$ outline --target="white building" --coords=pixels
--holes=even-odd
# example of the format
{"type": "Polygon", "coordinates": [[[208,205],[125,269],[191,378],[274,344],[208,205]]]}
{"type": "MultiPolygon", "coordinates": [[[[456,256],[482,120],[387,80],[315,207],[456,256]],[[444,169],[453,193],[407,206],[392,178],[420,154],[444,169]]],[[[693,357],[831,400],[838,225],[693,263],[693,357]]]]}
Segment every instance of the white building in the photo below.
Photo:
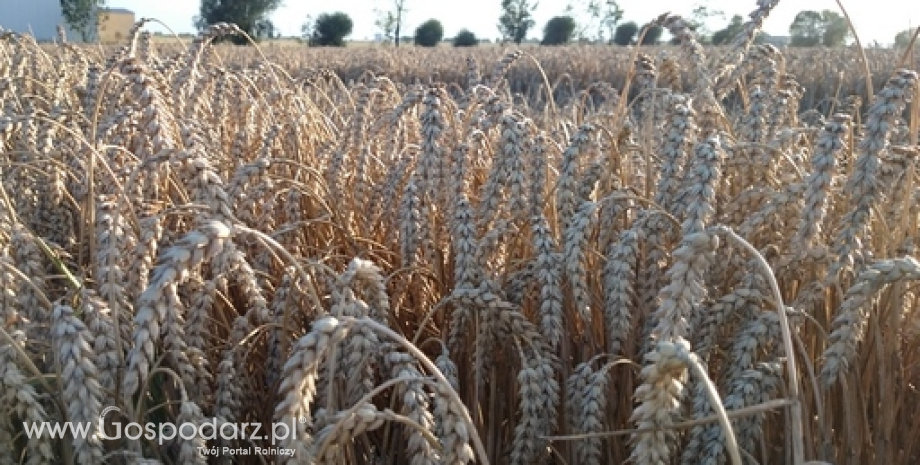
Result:
{"type": "Polygon", "coordinates": [[[69,41],[79,41],[80,37],[66,26],[59,0],[0,0],[0,26],[3,30],[21,33],[30,33],[39,41],[51,41],[57,39],[57,25],[64,25],[69,41]]]}

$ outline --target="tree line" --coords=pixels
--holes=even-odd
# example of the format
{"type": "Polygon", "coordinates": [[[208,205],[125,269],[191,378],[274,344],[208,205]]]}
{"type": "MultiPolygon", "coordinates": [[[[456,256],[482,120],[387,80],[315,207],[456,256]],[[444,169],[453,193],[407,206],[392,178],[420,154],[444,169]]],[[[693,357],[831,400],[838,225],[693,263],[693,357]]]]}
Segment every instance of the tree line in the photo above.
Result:
{"type": "MultiPolygon", "coordinates": [[[[544,24],[540,45],[560,45],[574,42],[625,45],[654,45],[661,42],[662,28],[649,23],[641,26],[633,21],[623,21],[625,13],[616,0],[570,0],[564,9],[544,24]]],[[[200,30],[219,22],[234,23],[255,41],[279,38],[280,34],[268,17],[282,5],[282,0],[200,0],[199,14],[194,17],[194,25],[200,30]]],[[[798,13],[789,27],[789,45],[807,47],[816,46],[837,47],[843,45],[853,36],[846,19],[834,11],[803,10],[798,13]]],[[[311,46],[344,46],[354,27],[352,19],[344,12],[321,13],[317,18],[308,18],[301,31],[302,38],[311,46]]],[[[536,0],[498,0],[502,4],[497,26],[501,42],[522,44],[537,25],[532,14],[537,6],[536,0]]],[[[697,3],[687,19],[702,44],[726,45],[744,29],[744,17],[735,14],[724,28],[713,31],[706,26],[716,20],[725,20],[725,13],[697,3]]],[[[408,0],[387,0],[389,8],[375,11],[375,23],[384,39],[398,47],[407,37],[402,36],[409,7],[408,0]]],[[[99,19],[92,12],[105,6],[105,0],[60,0],[64,16],[71,28],[87,38],[99,19]]],[[[434,46],[444,40],[444,27],[438,19],[429,19],[417,27],[409,39],[418,46],[434,46]]],[[[453,46],[476,46],[481,40],[468,29],[463,29],[452,38],[453,46]]],[[[906,47],[914,35],[913,29],[897,32],[894,41],[896,47],[906,47]]],[[[246,37],[230,37],[222,39],[239,44],[251,43],[246,37]]],[[[762,34],[754,41],[761,42],[765,39],[762,34]]]]}

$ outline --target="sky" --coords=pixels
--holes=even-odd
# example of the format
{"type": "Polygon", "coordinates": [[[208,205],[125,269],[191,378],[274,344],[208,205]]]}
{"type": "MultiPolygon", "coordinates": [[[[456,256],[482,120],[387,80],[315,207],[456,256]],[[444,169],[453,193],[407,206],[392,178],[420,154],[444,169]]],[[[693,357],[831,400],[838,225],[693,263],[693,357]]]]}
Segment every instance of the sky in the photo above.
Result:
{"type": "MultiPolygon", "coordinates": [[[[445,37],[452,37],[459,29],[467,28],[481,38],[498,38],[497,20],[501,13],[501,0],[406,0],[408,12],[404,25],[405,35],[411,35],[418,25],[429,19],[437,19],[444,25],[445,37]]],[[[337,0],[333,2],[301,0],[283,0],[283,6],[271,14],[271,19],[283,36],[299,36],[301,27],[311,15],[315,17],[322,13],[343,12],[353,18],[354,28],[351,40],[365,40],[373,38],[379,31],[375,26],[375,10],[386,10],[392,7],[393,0],[337,0]]],[[[882,44],[890,44],[897,32],[920,25],[920,2],[908,0],[843,0],[843,4],[854,23],[864,46],[876,41],[882,44]]],[[[719,30],[727,24],[732,15],[738,14],[745,18],[756,6],[756,0],[619,0],[619,5],[624,11],[624,21],[634,21],[641,25],[665,12],[689,16],[696,5],[705,5],[711,9],[724,11],[726,17],[713,19],[710,30],[719,30]]],[[[107,0],[108,6],[133,10],[137,17],[155,18],[165,23],[176,33],[194,32],[193,17],[198,13],[199,1],[193,0],[107,0]]],[[[840,11],[835,0],[786,0],[780,2],[765,22],[764,31],[772,35],[788,35],[788,28],[798,11],[808,9],[820,11],[825,9],[840,11]]],[[[540,0],[534,14],[536,25],[528,36],[539,37],[547,20],[554,16],[564,14],[565,7],[573,0],[540,0]]],[[[154,32],[165,32],[164,27],[149,24],[148,29],[154,32]]],[[[574,0],[576,4],[587,0],[574,0]]]]}

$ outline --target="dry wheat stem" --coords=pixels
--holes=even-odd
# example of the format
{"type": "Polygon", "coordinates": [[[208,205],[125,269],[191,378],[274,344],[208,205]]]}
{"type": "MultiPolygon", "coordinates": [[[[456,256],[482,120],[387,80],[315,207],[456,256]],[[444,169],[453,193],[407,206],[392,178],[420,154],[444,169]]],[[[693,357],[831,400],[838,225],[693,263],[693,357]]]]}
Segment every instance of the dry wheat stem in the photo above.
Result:
{"type": "MultiPolygon", "coordinates": [[[[841,463],[916,462],[914,407],[918,325],[916,276],[918,96],[915,62],[900,51],[790,48],[750,44],[778,1],[759,0],[728,48],[703,47],[689,20],[668,13],[651,22],[669,27],[681,49],[591,46],[515,48],[296,48],[263,41],[250,49],[219,44],[232,36],[251,43],[237,26],[220,23],[204,30],[189,43],[158,41],[139,20],[120,45],[91,47],[65,42],[42,44],[30,36],[0,31],[0,300],[2,376],[0,438],[0,464],[99,461],[71,439],[27,439],[18,421],[60,421],[89,415],[88,397],[124,407],[132,421],[248,422],[308,414],[293,462],[324,463],[556,462],[589,465],[633,457],[649,463],[677,456],[682,464],[802,462],[803,455],[841,463]],[[791,411],[767,419],[762,411],[724,423],[736,410],[776,398],[791,411]],[[642,371],[610,375],[616,353],[643,363],[642,371]],[[632,423],[635,443],[596,434],[632,423]],[[714,226],[722,223],[749,243],[718,248],[715,239],[736,240],[714,226]],[[556,451],[546,438],[588,432],[556,451]],[[681,433],[679,420],[690,413],[709,420],[681,433]],[[720,408],[705,377],[721,386],[725,416],[710,416],[720,408]],[[396,340],[362,323],[372,320],[412,340],[396,340]],[[81,360],[59,350],[76,339],[81,360]],[[51,318],[57,307],[73,308],[72,317],[51,318]],[[94,371],[99,384],[68,374],[94,371]],[[873,95],[866,78],[886,85],[873,95]],[[342,317],[341,327],[330,327],[329,314],[342,317]]],[[[202,463],[197,446],[265,446],[268,442],[176,441],[169,444],[103,442],[102,458],[112,463],[202,463]]],[[[216,462],[248,462],[255,457],[224,457],[216,462]]]]}
{"type": "Polygon", "coordinates": [[[720,225],[715,227],[716,231],[724,234],[740,246],[752,254],[763,271],[771,289],[774,304],[779,318],[782,335],[783,346],[786,359],[788,383],[788,392],[791,399],[791,412],[793,455],[794,465],[804,464],[804,439],[802,411],[797,369],[792,338],[791,330],[779,286],[769,264],[756,248],[735,233],[728,227],[720,225]]]}
{"type": "MultiPolygon", "coordinates": [[[[411,355],[423,365],[426,370],[436,379],[452,403],[459,406],[464,405],[456,391],[452,388],[450,383],[432,361],[422,352],[403,337],[387,327],[369,318],[357,318],[346,317],[341,319],[341,324],[348,326],[351,325],[366,326],[398,343],[411,355]]],[[[465,407],[461,412],[461,418],[470,429],[468,431],[479,459],[483,465],[489,464],[485,448],[465,407]]]]}

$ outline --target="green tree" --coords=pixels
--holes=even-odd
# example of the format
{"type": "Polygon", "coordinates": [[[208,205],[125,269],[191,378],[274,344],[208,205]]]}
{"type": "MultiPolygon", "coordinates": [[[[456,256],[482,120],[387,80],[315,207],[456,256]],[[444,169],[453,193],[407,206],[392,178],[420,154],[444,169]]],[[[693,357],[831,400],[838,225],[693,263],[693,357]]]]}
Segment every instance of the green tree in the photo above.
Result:
{"type": "Polygon", "coordinates": [[[615,0],[593,0],[589,5],[590,11],[592,11],[592,15],[596,17],[598,21],[598,40],[602,43],[605,39],[605,32],[607,37],[612,38],[616,29],[617,25],[622,19],[624,12],[615,0]]]}
{"type": "MultiPolygon", "coordinates": [[[[272,32],[274,27],[268,27],[270,23],[267,17],[281,5],[282,0],[201,0],[199,15],[195,17],[195,24],[200,30],[204,30],[210,25],[221,22],[233,23],[253,38],[265,37],[265,32],[272,32]]],[[[234,44],[246,44],[249,42],[243,37],[234,37],[228,38],[234,44]]]]}
{"type": "Polygon", "coordinates": [[[631,45],[635,40],[639,30],[638,25],[634,22],[630,21],[619,25],[616,29],[612,39],[613,43],[623,46],[631,45]]]}
{"type": "Polygon", "coordinates": [[[550,19],[545,25],[543,33],[543,39],[540,45],[560,45],[568,43],[571,40],[576,28],[576,21],[570,16],[558,16],[550,19]]]}
{"type": "Polygon", "coordinates": [[[315,46],[335,46],[340,47],[345,45],[345,38],[353,32],[353,21],[346,13],[340,12],[336,12],[331,14],[323,13],[316,19],[310,39],[310,45],[315,46]]]}
{"type": "Polygon", "coordinates": [[[830,47],[835,47],[844,45],[847,39],[851,34],[848,24],[845,18],[833,11],[827,10],[820,12],[809,10],[798,12],[789,29],[791,37],[790,45],[803,47],[816,46],[820,44],[830,47]]]}
{"type": "Polygon", "coordinates": [[[99,22],[99,15],[105,5],[105,0],[60,0],[63,17],[70,29],[79,34],[82,41],[88,41],[95,37],[99,22]]]}
{"type": "Polygon", "coordinates": [[[567,15],[573,15],[577,12],[584,11],[587,21],[576,21],[576,31],[574,35],[583,40],[591,40],[602,43],[610,39],[614,36],[617,25],[623,17],[624,12],[616,0],[576,0],[568,4],[565,11],[567,15]]]}
{"type": "Polygon", "coordinates": [[[427,47],[434,47],[440,42],[443,37],[444,33],[442,24],[438,20],[430,19],[418,27],[415,32],[414,41],[416,45],[427,47]]]}
{"type": "Polygon", "coordinates": [[[895,48],[902,49],[906,49],[909,45],[915,31],[908,29],[895,34],[894,43],[895,48]]]}
{"type": "Polygon", "coordinates": [[[377,18],[375,21],[375,25],[379,28],[387,41],[395,39],[394,33],[396,24],[396,15],[391,11],[385,11],[376,10],[377,18]]]}
{"type": "Polygon", "coordinates": [[[453,45],[456,47],[466,47],[477,46],[479,42],[478,38],[476,37],[474,33],[466,29],[463,29],[457,33],[453,40],[453,45]]]}
{"type": "Polygon", "coordinates": [[[725,15],[724,11],[710,8],[706,5],[698,4],[693,9],[690,19],[690,26],[696,33],[701,43],[706,43],[711,42],[712,31],[707,26],[714,18],[725,19],[725,15]]]}
{"type": "Polygon", "coordinates": [[[734,15],[728,25],[724,28],[713,33],[711,41],[712,45],[724,45],[728,44],[739,34],[744,30],[744,21],[741,15],[734,15]]]}
{"type": "MultiPolygon", "coordinates": [[[[641,45],[657,45],[659,42],[663,33],[663,27],[649,23],[642,28],[647,31],[642,39],[641,45]]],[[[638,36],[642,37],[641,32],[638,36]]]]}
{"type": "Polygon", "coordinates": [[[387,11],[375,10],[378,17],[374,24],[381,29],[387,39],[393,39],[396,47],[398,47],[402,38],[401,31],[405,21],[405,17],[408,12],[407,5],[407,0],[392,0],[393,4],[393,8],[387,11]]]}
{"type": "Polygon", "coordinates": [[[820,13],[812,10],[805,10],[798,13],[795,18],[789,29],[791,38],[790,45],[804,47],[819,45],[823,34],[823,21],[820,13]]]}
{"type": "Polygon", "coordinates": [[[822,36],[822,44],[828,47],[837,47],[845,45],[846,39],[851,36],[849,25],[844,17],[834,11],[824,10],[822,13],[822,18],[824,25],[824,30],[822,36]]]}
{"type": "Polygon", "coordinates": [[[276,39],[280,37],[280,34],[272,21],[265,19],[257,21],[250,35],[257,40],[268,39],[276,39]]]}
{"type": "Polygon", "coordinates": [[[535,24],[531,13],[538,5],[537,3],[531,4],[529,0],[502,0],[502,14],[499,19],[498,29],[502,35],[502,41],[511,41],[518,45],[525,39],[528,32],[535,24]]]}
{"type": "Polygon", "coordinates": [[[302,40],[306,42],[310,42],[315,29],[316,23],[316,19],[311,16],[313,15],[307,15],[305,23],[301,25],[301,36],[302,40]]]}

